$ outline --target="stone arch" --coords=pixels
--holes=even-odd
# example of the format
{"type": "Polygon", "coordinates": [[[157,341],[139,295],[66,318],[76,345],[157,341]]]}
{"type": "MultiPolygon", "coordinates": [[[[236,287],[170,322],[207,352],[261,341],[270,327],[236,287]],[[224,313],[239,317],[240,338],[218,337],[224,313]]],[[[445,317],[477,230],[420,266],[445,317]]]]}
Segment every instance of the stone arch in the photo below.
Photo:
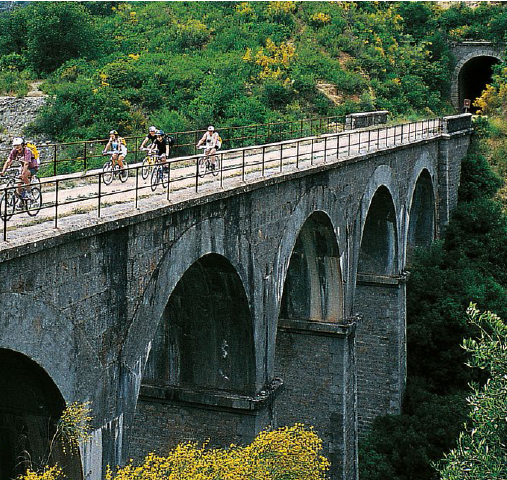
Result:
{"type": "Polygon", "coordinates": [[[178,282],[170,296],[153,342],[149,358],[145,369],[143,383],[194,389],[219,390],[244,394],[253,394],[255,389],[255,370],[252,320],[245,291],[239,276],[228,260],[218,254],[207,254],[192,264],[178,282]]]}
{"type": "Polygon", "coordinates": [[[395,208],[391,194],[389,190],[386,186],[380,186],[375,193],[371,201],[363,228],[362,232],[358,262],[358,274],[369,274],[387,276],[395,274],[398,270],[398,223],[396,220],[396,215],[395,208]]]}
{"type": "Polygon", "coordinates": [[[423,169],[420,173],[412,193],[408,217],[408,227],[406,239],[406,260],[409,264],[415,247],[427,247],[432,243],[436,235],[436,207],[435,194],[432,176],[427,169],[423,169]]]}
{"type": "Polygon", "coordinates": [[[325,213],[319,211],[311,214],[305,222],[299,233],[290,258],[289,266],[287,271],[281,305],[280,314],[281,318],[329,322],[337,322],[342,321],[344,314],[342,276],[338,246],[331,221],[325,213]]]}
{"type": "MultiPolygon", "coordinates": [[[[187,440],[203,441],[211,437],[216,445],[225,445],[247,439],[253,430],[250,419],[246,419],[240,406],[250,402],[250,392],[259,390],[257,343],[254,344],[254,315],[250,308],[251,302],[251,288],[248,281],[251,268],[248,242],[240,235],[234,240],[226,237],[226,219],[219,217],[207,217],[184,231],[157,261],[126,337],[121,354],[122,411],[125,425],[133,425],[123,440],[123,458],[143,458],[147,451],[139,449],[143,444],[160,453],[179,442],[187,440]],[[176,324],[183,328],[182,335],[173,335],[162,327],[173,306],[179,308],[178,304],[187,289],[192,288],[190,279],[198,277],[205,269],[207,281],[201,280],[210,288],[209,281],[221,281],[219,288],[223,288],[224,277],[232,277],[236,292],[241,292],[242,312],[248,307],[248,330],[249,344],[244,351],[248,357],[248,374],[246,382],[228,387],[218,381],[216,376],[209,382],[202,375],[194,382],[192,371],[163,372],[168,364],[149,365],[146,374],[151,375],[151,384],[143,381],[143,376],[151,350],[160,351],[164,344],[171,348],[169,360],[191,353],[192,343],[183,346],[177,343],[186,332],[183,315],[176,324]],[[223,408],[233,409],[237,414],[232,416],[238,423],[228,424],[229,429],[223,427],[224,416],[223,408]],[[222,277],[211,270],[217,265],[225,268],[226,272],[222,277]],[[152,434],[153,430],[159,432],[155,438],[152,434]],[[231,398],[239,398],[237,405],[231,398]],[[168,305],[170,297],[176,293],[172,300],[168,305]],[[190,275],[184,278],[190,270],[190,275]]],[[[231,359],[229,345],[220,345],[220,352],[227,352],[226,364],[231,359]]],[[[245,326],[246,314],[240,322],[245,326]]],[[[204,340],[201,334],[196,344],[204,340]]],[[[215,352],[218,344],[212,345],[215,352]]],[[[189,305],[188,297],[184,302],[189,305]]],[[[215,303],[215,309],[221,307],[215,303]]]]}
{"type": "MultiPolygon", "coordinates": [[[[385,242],[390,242],[384,253],[385,266],[382,270],[388,272],[383,275],[397,274],[401,265],[399,260],[400,248],[400,209],[401,202],[398,187],[394,179],[395,177],[390,167],[386,165],[379,165],[369,179],[359,205],[354,226],[354,249],[356,253],[355,262],[355,277],[360,271],[359,265],[361,254],[361,249],[365,235],[365,229],[367,225],[368,215],[370,218],[368,228],[373,227],[373,220],[371,207],[375,198],[375,208],[379,207],[378,200],[385,200],[387,210],[382,213],[386,215],[389,209],[389,216],[383,220],[389,220],[390,225],[384,224],[384,237],[385,242]],[[380,192],[381,198],[376,195],[380,192]]],[[[378,239],[374,238],[374,232],[369,230],[368,249],[372,248],[378,239]]],[[[379,270],[369,266],[365,267],[370,270],[379,270]]],[[[361,261],[364,267],[365,257],[361,261]]],[[[382,212],[376,212],[376,216],[382,212]]]]}
{"type": "Polygon", "coordinates": [[[493,65],[504,60],[494,47],[484,48],[484,47],[473,52],[469,52],[459,59],[454,69],[451,86],[451,99],[454,106],[458,111],[462,111],[464,98],[469,98],[472,102],[480,95],[486,84],[490,83],[493,65]]]}
{"type": "Polygon", "coordinates": [[[35,470],[42,465],[58,463],[68,478],[83,478],[80,455],[65,455],[60,443],[56,441],[50,449],[51,442],[56,431],[56,424],[65,407],[65,400],[55,383],[43,368],[25,355],[10,349],[0,348],[0,363],[2,370],[0,381],[0,480],[9,480],[25,473],[28,468],[35,470]]]}

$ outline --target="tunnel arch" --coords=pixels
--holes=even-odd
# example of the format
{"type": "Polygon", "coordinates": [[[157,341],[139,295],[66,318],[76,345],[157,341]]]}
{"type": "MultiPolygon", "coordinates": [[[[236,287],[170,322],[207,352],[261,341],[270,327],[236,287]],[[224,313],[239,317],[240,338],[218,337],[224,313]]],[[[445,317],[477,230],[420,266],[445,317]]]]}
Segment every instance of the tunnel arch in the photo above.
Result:
{"type": "Polygon", "coordinates": [[[369,274],[386,276],[393,275],[398,271],[398,229],[394,204],[393,199],[389,190],[386,186],[382,185],[376,191],[371,201],[363,228],[361,239],[358,262],[357,274],[369,274]]]}
{"type": "Polygon", "coordinates": [[[423,169],[418,178],[412,195],[409,213],[406,252],[406,259],[409,264],[413,256],[414,249],[418,247],[427,247],[432,243],[436,236],[436,204],[433,183],[430,173],[427,169],[423,169]]]}
{"type": "MultiPolygon", "coordinates": [[[[493,71],[492,68],[495,64],[501,63],[502,59],[494,49],[483,49],[479,52],[469,53],[459,60],[454,70],[451,88],[451,98],[456,109],[461,112],[463,109],[464,98],[471,99],[472,105],[476,98],[480,96],[482,92],[491,81],[493,71]]],[[[474,114],[478,108],[471,106],[470,112],[474,114]]]]}
{"type": "Polygon", "coordinates": [[[0,363],[2,370],[0,381],[0,480],[8,480],[26,472],[27,467],[33,470],[39,469],[41,465],[58,463],[68,478],[83,479],[80,455],[66,455],[58,441],[50,448],[51,441],[56,431],[56,424],[65,407],[65,400],[55,383],[42,367],[25,355],[10,349],[0,348],[0,363]]]}
{"type": "Polygon", "coordinates": [[[343,285],[338,246],[331,220],[324,212],[318,211],[311,214],[305,222],[300,230],[291,255],[284,285],[280,311],[280,317],[290,319],[300,319],[332,323],[342,321],[344,316],[343,285]]]}
{"type": "Polygon", "coordinates": [[[255,389],[255,364],[253,330],[253,324],[246,293],[238,273],[226,258],[217,254],[207,254],[193,263],[179,280],[169,298],[153,342],[143,377],[143,383],[185,388],[232,392],[242,394],[253,394],[255,389]]]}

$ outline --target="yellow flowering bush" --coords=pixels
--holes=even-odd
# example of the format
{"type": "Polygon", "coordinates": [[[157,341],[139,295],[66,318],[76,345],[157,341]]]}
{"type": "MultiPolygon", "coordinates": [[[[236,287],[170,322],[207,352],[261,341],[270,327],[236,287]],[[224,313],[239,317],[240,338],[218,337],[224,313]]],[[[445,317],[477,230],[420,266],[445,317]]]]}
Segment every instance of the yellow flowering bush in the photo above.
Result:
{"type": "Polygon", "coordinates": [[[296,2],[292,1],[269,1],[267,7],[266,12],[269,16],[276,17],[274,16],[284,15],[292,13],[296,10],[296,2]]]}
{"type": "Polygon", "coordinates": [[[254,55],[250,48],[248,48],[243,58],[245,62],[258,64],[262,69],[258,76],[257,80],[272,79],[290,81],[288,77],[288,69],[295,57],[296,52],[295,47],[291,42],[282,42],[277,46],[269,37],[266,42],[266,48],[260,47],[254,55]]]}
{"type": "Polygon", "coordinates": [[[62,471],[58,466],[53,466],[51,467],[47,467],[41,472],[35,472],[31,470],[28,470],[25,475],[19,478],[19,480],[59,480],[64,478],[62,471]]]}
{"type": "Polygon", "coordinates": [[[310,17],[311,23],[315,26],[321,26],[329,23],[331,19],[330,15],[326,13],[319,12],[314,14],[310,17]]]}
{"type": "Polygon", "coordinates": [[[53,438],[53,442],[58,439],[61,442],[64,453],[77,454],[79,443],[87,440],[90,436],[90,424],[92,420],[91,411],[89,406],[89,402],[79,403],[81,402],[75,402],[66,406],[57,424],[57,429],[53,438]]]}
{"type": "Polygon", "coordinates": [[[178,446],[165,457],[157,456],[153,454],[148,455],[140,466],[135,466],[131,463],[113,473],[110,469],[106,475],[106,480],[263,480],[324,480],[329,467],[329,461],[320,454],[322,447],[322,442],[311,428],[306,428],[301,423],[290,427],[284,427],[277,430],[261,432],[250,445],[244,447],[232,445],[227,449],[211,449],[204,445],[200,446],[195,443],[186,443],[178,446]]]}

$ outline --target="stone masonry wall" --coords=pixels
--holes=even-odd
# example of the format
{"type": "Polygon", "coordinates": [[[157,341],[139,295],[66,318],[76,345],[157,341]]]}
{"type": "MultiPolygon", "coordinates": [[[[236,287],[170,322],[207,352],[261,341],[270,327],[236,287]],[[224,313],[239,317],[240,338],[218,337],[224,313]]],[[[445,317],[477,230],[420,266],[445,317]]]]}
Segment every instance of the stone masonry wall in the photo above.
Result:
{"type": "MultiPolygon", "coordinates": [[[[405,342],[400,330],[404,318],[401,294],[389,286],[375,292],[355,295],[357,259],[361,240],[361,223],[376,189],[385,184],[391,190],[401,226],[405,224],[404,214],[410,203],[410,185],[414,185],[423,167],[438,173],[442,140],[434,140],[343,161],[235,187],[185,199],[154,210],[133,211],[128,216],[85,223],[73,232],[57,232],[34,243],[27,232],[26,244],[0,248],[0,348],[12,349],[36,361],[51,377],[67,402],[91,400],[94,419],[92,438],[82,451],[86,480],[101,480],[105,465],[126,461],[130,443],[136,456],[145,448],[163,448],[157,436],[178,426],[182,437],[202,427],[202,412],[212,411],[205,430],[226,441],[240,437],[247,430],[250,437],[272,421],[285,391],[251,415],[223,408],[162,402],[142,396],[138,405],[144,365],[159,323],[174,288],[191,265],[209,252],[224,257],[242,280],[251,313],[255,350],[255,391],[259,394],[275,379],[275,362],[290,363],[290,357],[277,359],[275,347],[279,309],[287,267],[300,230],[311,213],[324,211],[332,223],[341,257],[345,316],[367,312],[369,321],[387,330],[380,333],[380,343],[357,330],[355,342],[367,354],[361,358],[373,365],[362,374],[376,376],[387,355],[396,367],[380,378],[372,401],[393,412],[398,406],[389,404],[404,382],[401,357],[388,347],[405,342]],[[136,416],[141,421],[145,431],[136,426],[136,416]],[[180,418],[188,418],[188,424],[178,423],[180,418]],[[395,320],[396,328],[388,323],[395,320]]],[[[310,361],[307,374],[301,369],[302,381],[319,385],[314,368],[324,372],[320,387],[327,385],[313,411],[295,410],[295,417],[317,419],[328,433],[334,424],[346,425],[339,434],[345,444],[337,446],[329,435],[325,448],[332,452],[348,451],[342,464],[350,473],[357,465],[354,451],[355,439],[354,385],[351,347],[337,349],[337,339],[318,338],[316,350],[311,336],[292,335],[295,356],[310,361]]],[[[459,165],[468,136],[455,140],[452,136],[445,140],[448,165],[459,165]]],[[[281,338],[280,353],[290,348],[289,337],[281,338]]],[[[406,239],[400,227],[400,253],[406,239]]],[[[295,369],[284,369],[286,376],[294,375],[295,369]]],[[[446,203],[439,190],[436,200],[446,203]]],[[[452,182],[444,193],[451,195],[452,182]]]]}
{"type": "Polygon", "coordinates": [[[354,460],[357,454],[354,431],[356,427],[355,408],[355,378],[354,357],[350,355],[350,348],[354,340],[353,327],[333,324],[322,324],[305,321],[293,321],[280,319],[276,348],[276,363],[275,374],[284,380],[284,391],[276,403],[276,417],[278,426],[291,425],[301,423],[313,426],[316,432],[324,442],[324,454],[332,463],[330,474],[336,480],[354,480],[357,475],[357,466],[354,460]]]}

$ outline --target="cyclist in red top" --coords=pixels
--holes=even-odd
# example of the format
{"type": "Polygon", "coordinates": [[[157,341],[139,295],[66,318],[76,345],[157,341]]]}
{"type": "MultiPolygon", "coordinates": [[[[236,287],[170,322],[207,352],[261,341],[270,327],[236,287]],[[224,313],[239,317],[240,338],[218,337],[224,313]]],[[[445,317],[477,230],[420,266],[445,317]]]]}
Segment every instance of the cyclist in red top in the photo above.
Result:
{"type": "Polygon", "coordinates": [[[13,139],[13,149],[10,153],[8,159],[5,163],[0,174],[0,175],[4,175],[5,171],[11,166],[13,162],[20,162],[20,181],[18,181],[18,193],[24,199],[27,193],[22,188],[22,182],[26,185],[28,193],[30,190],[30,180],[32,175],[35,175],[38,169],[38,164],[30,148],[27,147],[23,138],[18,137],[13,139]]]}

